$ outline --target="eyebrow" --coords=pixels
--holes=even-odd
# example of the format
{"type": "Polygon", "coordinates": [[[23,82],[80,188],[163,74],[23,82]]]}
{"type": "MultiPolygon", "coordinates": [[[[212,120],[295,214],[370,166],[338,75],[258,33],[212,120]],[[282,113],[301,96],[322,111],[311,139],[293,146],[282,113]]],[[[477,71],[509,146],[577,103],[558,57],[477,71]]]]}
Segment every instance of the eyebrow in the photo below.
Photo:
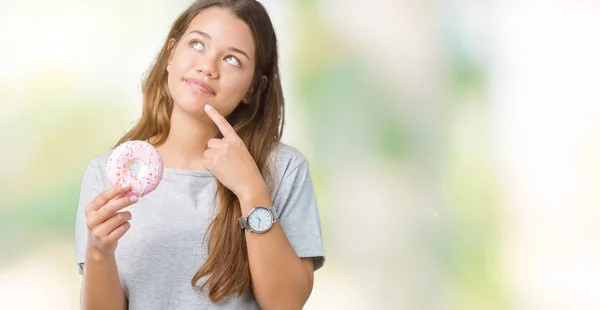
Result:
{"type": "MultiPolygon", "coordinates": [[[[228,50],[234,52],[244,55],[249,61],[250,59],[247,53],[240,49],[233,47],[229,47],[228,50]]],[[[195,33],[210,40],[212,40],[212,38],[206,33],[202,31],[198,30],[192,30],[188,35],[195,33]]]]}

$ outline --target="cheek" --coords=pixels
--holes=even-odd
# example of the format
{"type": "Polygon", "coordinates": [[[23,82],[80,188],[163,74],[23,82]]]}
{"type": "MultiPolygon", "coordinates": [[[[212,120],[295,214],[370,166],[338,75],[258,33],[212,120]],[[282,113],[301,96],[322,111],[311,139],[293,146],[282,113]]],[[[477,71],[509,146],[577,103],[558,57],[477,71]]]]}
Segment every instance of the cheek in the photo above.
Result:
{"type": "Polygon", "coordinates": [[[176,99],[177,95],[177,91],[176,90],[179,85],[180,76],[177,71],[176,71],[171,67],[168,72],[168,76],[167,80],[168,88],[169,92],[173,98],[174,99],[176,99]]]}
{"type": "Polygon", "coordinates": [[[174,56],[169,67],[168,74],[168,83],[169,91],[174,95],[176,89],[180,84],[190,62],[189,57],[186,58],[185,55],[174,55],[174,56]]]}
{"type": "Polygon", "coordinates": [[[226,90],[225,94],[226,94],[231,101],[235,101],[237,103],[241,101],[248,91],[252,81],[252,74],[245,72],[222,72],[227,74],[222,74],[221,79],[222,77],[221,86],[222,90],[226,90]]]}

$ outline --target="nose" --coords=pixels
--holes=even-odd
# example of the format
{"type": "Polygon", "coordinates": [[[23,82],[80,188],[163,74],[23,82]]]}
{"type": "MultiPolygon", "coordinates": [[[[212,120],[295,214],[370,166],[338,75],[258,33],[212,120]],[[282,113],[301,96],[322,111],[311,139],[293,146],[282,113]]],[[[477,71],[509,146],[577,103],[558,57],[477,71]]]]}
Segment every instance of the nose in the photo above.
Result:
{"type": "Polygon", "coordinates": [[[201,57],[198,61],[196,66],[196,70],[200,73],[205,75],[209,78],[215,79],[219,77],[219,75],[216,57],[209,55],[205,55],[205,57],[201,57]]]}

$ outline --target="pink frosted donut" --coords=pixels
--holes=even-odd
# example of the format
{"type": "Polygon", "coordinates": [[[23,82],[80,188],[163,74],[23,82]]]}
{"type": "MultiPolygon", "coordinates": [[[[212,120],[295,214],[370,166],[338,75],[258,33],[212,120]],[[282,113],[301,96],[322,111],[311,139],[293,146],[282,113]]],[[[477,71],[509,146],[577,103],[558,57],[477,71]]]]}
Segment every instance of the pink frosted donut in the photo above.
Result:
{"type": "Polygon", "coordinates": [[[126,182],[130,182],[132,193],[140,197],[146,195],[156,189],[160,182],[163,175],[163,162],[160,153],[150,144],[144,141],[134,140],[125,142],[114,149],[109,158],[107,165],[108,178],[112,186],[119,186],[126,182]]]}

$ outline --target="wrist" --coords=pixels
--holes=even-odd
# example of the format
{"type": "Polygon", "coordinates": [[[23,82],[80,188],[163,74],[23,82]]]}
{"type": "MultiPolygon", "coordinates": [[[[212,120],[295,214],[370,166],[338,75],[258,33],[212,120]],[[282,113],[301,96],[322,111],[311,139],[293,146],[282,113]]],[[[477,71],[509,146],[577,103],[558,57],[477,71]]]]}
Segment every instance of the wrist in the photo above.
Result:
{"type": "Polygon", "coordinates": [[[250,211],[256,206],[270,207],[272,204],[270,192],[267,186],[266,185],[254,187],[246,192],[238,195],[243,216],[247,216],[250,211]]]}
{"type": "Polygon", "coordinates": [[[109,259],[114,259],[114,251],[108,250],[100,249],[92,245],[88,245],[86,255],[86,260],[90,260],[94,262],[100,262],[105,261],[109,259]]]}
{"type": "Polygon", "coordinates": [[[264,181],[261,179],[257,181],[251,182],[237,193],[236,194],[240,202],[246,202],[257,199],[257,198],[265,196],[270,196],[270,192],[267,186],[264,181]]]}

